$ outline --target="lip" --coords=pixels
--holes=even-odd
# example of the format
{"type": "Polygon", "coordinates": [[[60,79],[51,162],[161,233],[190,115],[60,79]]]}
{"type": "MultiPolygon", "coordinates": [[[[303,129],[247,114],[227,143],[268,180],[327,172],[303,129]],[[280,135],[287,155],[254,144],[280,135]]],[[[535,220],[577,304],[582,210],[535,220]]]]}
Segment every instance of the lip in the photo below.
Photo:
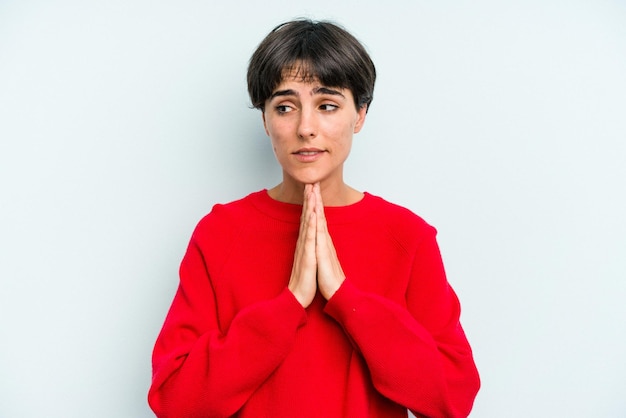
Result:
{"type": "Polygon", "coordinates": [[[315,148],[301,148],[291,154],[299,161],[307,163],[317,161],[326,151],[321,149],[315,148]]]}

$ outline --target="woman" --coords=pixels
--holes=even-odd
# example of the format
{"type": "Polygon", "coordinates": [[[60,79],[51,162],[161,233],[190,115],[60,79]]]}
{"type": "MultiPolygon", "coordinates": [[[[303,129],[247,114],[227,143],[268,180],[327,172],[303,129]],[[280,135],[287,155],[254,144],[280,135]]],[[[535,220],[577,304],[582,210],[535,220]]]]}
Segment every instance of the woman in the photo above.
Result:
{"type": "Polygon", "coordinates": [[[468,416],[480,383],[469,345],[459,322],[460,304],[446,279],[433,228],[410,211],[348,186],[343,179],[343,165],[350,152],[353,135],[361,130],[374,93],[375,68],[365,49],[353,36],[332,23],[297,20],[280,25],[265,38],[251,58],[248,70],[248,88],[253,105],[262,111],[263,123],[283,172],[283,181],[272,189],[259,191],[230,204],[218,205],[197,225],[180,269],[180,285],[155,346],[153,357],[153,380],[148,402],[159,417],[406,417],[409,409],[418,417],[459,417],[468,416]]]}

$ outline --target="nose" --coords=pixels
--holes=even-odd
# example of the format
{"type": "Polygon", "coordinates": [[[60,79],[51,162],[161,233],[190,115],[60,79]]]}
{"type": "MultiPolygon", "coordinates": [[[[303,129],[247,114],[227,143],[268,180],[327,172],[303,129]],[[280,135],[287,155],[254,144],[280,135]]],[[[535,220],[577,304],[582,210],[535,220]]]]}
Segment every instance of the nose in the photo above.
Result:
{"type": "Polygon", "coordinates": [[[314,111],[310,110],[302,109],[300,116],[298,125],[297,130],[297,134],[299,138],[304,140],[308,139],[313,138],[317,135],[317,122],[314,111]]]}

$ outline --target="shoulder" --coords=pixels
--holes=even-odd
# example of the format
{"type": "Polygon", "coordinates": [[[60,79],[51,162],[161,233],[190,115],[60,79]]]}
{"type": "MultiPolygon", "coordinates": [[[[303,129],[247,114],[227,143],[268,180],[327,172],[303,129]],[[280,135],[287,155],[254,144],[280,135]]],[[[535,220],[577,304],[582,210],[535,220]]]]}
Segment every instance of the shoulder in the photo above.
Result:
{"type": "Polygon", "coordinates": [[[193,234],[194,238],[201,238],[207,236],[219,236],[225,234],[232,235],[238,230],[244,227],[254,210],[252,201],[257,194],[262,192],[254,192],[240,199],[226,203],[219,203],[214,205],[209,213],[204,216],[198,223],[193,234]]]}
{"type": "Polygon", "coordinates": [[[371,216],[377,223],[406,247],[416,247],[425,239],[434,239],[437,233],[436,228],[428,223],[428,222],[411,210],[405,207],[388,201],[378,196],[367,194],[370,204],[371,216]]]}
{"type": "Polygon", "coordinates": [[[410,209],[395,203],[390,202],[381,197],[367,193],[370,209],[382,217],[382,221],[391,226],[408,227],[419,229],[435,229],[429,223],[410,209]]]}

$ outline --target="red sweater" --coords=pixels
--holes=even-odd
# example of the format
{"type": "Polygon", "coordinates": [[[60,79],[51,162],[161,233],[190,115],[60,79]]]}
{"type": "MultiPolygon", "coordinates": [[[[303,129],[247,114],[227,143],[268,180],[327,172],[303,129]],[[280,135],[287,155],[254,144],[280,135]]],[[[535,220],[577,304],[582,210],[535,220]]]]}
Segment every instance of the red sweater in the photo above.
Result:
{"type": "Polygon", "coordinates": [[[407,407],[418,417],[467,417],[479,387],[479,379],[470,348],[459,322],[459,301],[447,281],[435,237],[437,231],[408,210],[367,193],[361,201],[350,206],[325,208],[328,227],[347,279],[328,302],[318,293],[313,303],[305,310],[286,287],[290,277],[302,206],[275,201],[263,190],[226,205],[218,205],[197,225],[180,269],[180,284],[153,352],[153,379],[148,401],[159,418],[213,417],[270,418],[407,417],[407,407]]]}

